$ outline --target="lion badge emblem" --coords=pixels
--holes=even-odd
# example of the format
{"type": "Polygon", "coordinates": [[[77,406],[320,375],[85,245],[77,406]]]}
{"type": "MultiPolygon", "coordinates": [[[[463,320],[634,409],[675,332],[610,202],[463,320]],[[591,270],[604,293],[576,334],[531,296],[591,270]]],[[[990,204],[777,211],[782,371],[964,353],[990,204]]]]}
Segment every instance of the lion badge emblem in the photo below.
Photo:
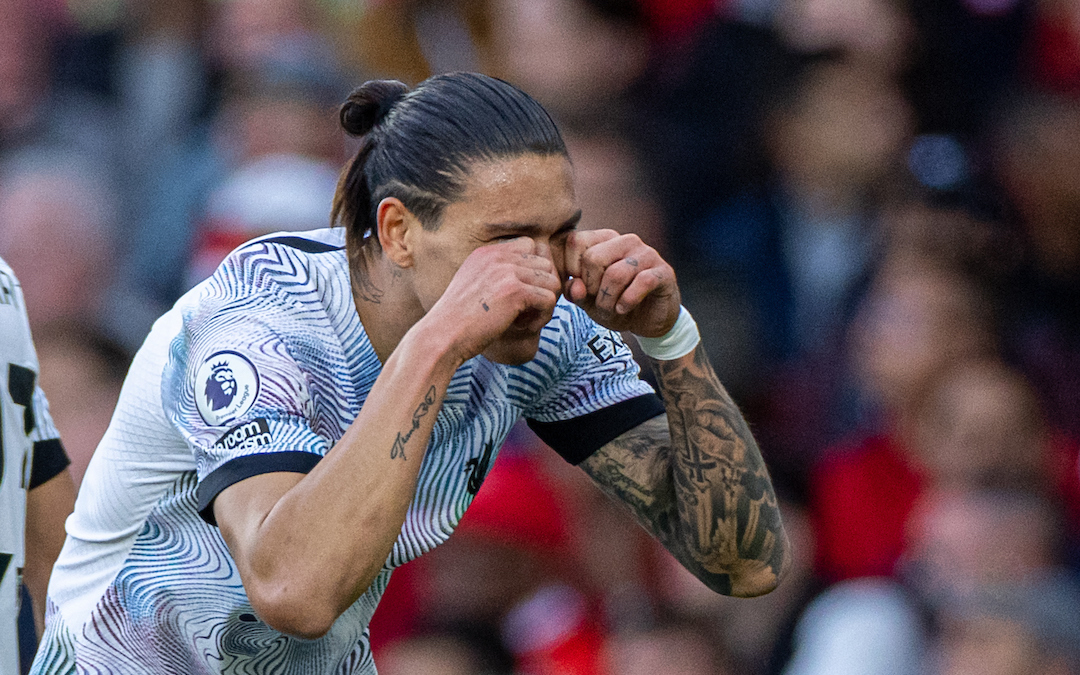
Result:
{"type": "Polygon", "coordinates": [[[212,426],[229,425],[252,408],[258,395],[259,387],[259,380],[255,367],[246,357],[234,351],[222,351],[214,354],[205,360],[196,375],[196,403],[200,414],[206,423],[212,426]]]}

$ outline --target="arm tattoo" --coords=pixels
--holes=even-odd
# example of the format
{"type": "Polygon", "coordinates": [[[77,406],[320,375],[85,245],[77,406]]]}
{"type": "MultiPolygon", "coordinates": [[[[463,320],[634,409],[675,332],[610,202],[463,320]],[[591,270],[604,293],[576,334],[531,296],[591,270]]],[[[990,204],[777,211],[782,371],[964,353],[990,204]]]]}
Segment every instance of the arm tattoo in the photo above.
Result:
{"type": "Polygon", "coordinates": [[[630,505],[639,521],[653,533],[684,565],[714,589],[724,593],[740,595],[761,593],[754,586],[740,587],[741,579],[753,577],[755,585],[765,579],[774,585],[786,565],[790,554],[771,482],[759,450],[741,414],[716,377],[700,344],[688,366],[679,361],[651,361],[667,411],[667,420],[659,416],[618,437],[581,464],[606,492],[630,505]]]}
{"type": "Polygon", "coordinates": [[[433,385],[425,395],[425,397],[414,412],[412,420],[411,426],[403,436],[399,431],[391,449],[391,459],[396,459],[399,457],[403,460],[407,460],[404,450],[407,443],[413,434],[420,426],[420,421],[429,411],[434,404],[436,399],[436,389],[433,385]]]}

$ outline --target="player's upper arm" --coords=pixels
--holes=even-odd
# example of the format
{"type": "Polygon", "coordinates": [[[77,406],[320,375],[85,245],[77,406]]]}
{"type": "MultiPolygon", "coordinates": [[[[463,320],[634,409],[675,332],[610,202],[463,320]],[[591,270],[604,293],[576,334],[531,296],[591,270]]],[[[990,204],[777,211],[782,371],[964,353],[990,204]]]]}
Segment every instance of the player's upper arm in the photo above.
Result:
{"type": "Polygon", "coordinates": [[[32,600],[35,625],[40,636],[44,628],[46,597],[51,572],[65,541],[65,521],[74,509],[76,491],[70,472],[63,468],[30,489],[27,494],[25,542],[25,557],[23,578],[32,600]]]}
{"type": "Polygon", "coordinates": [[[273,472],[259,474],[230,485],[218,494],[213,504],[213,514],[234,559],[240,566],[242,578],[249,568],[251,560],[250,556],[256,546],[260,527],[279,500],[305,476],[301,473],[291,472],[273,472]]]}
{"type": "Polygon", "coordinates": [[[192,449],[197,468],[197,510],[206,521],[216,526],[219,510],[216,500],[234,485],[264,474],[283,473],[301,476],[312,469],[330,447],[328,428],[315,429],[315,410],[320,404],[322,392],[334,390],[335,382],[323,382],[308,362],[295,357],[293,339],[315,339],[306,335],[289,337],[278,325],[290,323],[289,306],[272,313],[273,303],[259,296],[253,299],[200,308],[185,319],[184,348],[174,348],[175,357],[167,365],[162,379],[163,401],[168,417],[192,449]],[[260,311],[252,311],[253,302],[260,311]]]}
{"type": "Polygon", "coordinates": [[[46,580],[65,540],[64,524],[67,517],[73,511],[76,493],[74,483],[69,472],[64,469],[27,492],[26,525],[26,576],[31,577],[39,565],[46,580]]]}

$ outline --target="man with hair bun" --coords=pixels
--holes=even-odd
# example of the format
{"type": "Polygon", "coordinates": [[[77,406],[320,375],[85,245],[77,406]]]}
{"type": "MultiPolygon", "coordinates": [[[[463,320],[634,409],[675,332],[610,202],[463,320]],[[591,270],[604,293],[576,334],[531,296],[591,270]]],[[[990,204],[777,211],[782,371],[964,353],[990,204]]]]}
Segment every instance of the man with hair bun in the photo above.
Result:
{"type": "Polygon", "coordinates": [[[555,450],[617,499],[693,573],[717,592],[747,597],[769,592],[779,581],[791,557],[766,467],[746,424],[707,363],[693,319],[682,307],[673,268],[636,237],[608,230],[579,231],[572,170],[562,139],[544,108],[512,85],[475,73],[431,77],[412,91],[399,82],[373,81],[356,89],[341,109],[342,127],[362,143],[340,177],[330,229],[263,237],[241,246],[158,322],[134,361],[109,430],[90,465],[50,589],[50,618],[33,673],[104,669],[114,673],[375,673],[366,628],[393,570],[446,540],[466,510],[508,431],[521,416],[555,450]],[[619,331],[634,332],[657,374],[660,397],[643,380],[619,331]]]}

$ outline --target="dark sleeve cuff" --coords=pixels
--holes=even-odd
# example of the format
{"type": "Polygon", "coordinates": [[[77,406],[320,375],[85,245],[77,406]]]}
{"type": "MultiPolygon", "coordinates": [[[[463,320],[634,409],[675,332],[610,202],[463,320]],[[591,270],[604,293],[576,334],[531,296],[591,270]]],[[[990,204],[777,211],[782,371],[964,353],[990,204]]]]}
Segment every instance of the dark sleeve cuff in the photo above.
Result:
{"type": "Polygon", "coordinates": [[[571,464],[577,465],[601,447],[625,432],[652,418],[665,412],[662,400],[655,394],[645,394],[581,416],[556,422],[541,422],[527,418],[527,425],[545,442],[571,464]]]}
{"type": "Polygon", "coordinates": [[[266,473],[281,472],[308,473],[323,457],[314,453],[299,451],[283,451],[285,452],[260,453],[238,457],[228,461],[216,469],[200,482],[196,490],[198,514],[210,525],[217,526],[213,510],[214,499],[226,488],[245,479],[266,473]]]}
{"type": "Polygon", "coordinates": [[[59,438],[37,441],[33,444],[33,454],[29,489],[33,489],[47,482],[62,472],[71,463],[59,438]]]}

